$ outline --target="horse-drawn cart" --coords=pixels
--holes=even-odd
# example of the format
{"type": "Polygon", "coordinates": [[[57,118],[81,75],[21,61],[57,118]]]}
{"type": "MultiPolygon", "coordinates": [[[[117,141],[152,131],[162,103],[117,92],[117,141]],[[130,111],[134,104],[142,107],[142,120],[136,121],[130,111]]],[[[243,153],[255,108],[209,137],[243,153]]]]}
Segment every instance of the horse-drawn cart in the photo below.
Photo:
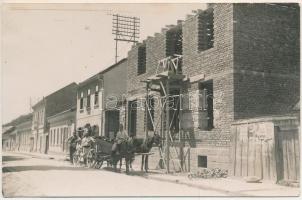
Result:
{"type": "Polygon", "coordinates": [[[74,153],[73,157],[73,161],[76,166],[80,166],[84,164],[88,167],[92,168],[96,168],[98,169],[102,167],[105,160],[108,166],[113,166],[114,170],[116,170],[117,163],[120,162],[120,167],[121,169],[122,160],[124,157],[126,165],[126,173],[130,172],[129,171],[129,167],[131,167],[131,163],[134,159],[136,155],[142,155],[142,165],[141,169],[145,168],[146,173],[148,169],[148,157],[153,154],[149,152],[152,147],[153,143],[157,146],[160,142],[160,137],[157,135],[143,139],[134,139],[126,141],[120,144],[118,152],[112,152],[113,142],[108,141],[105,137],[98,137],[93,139],[93,143],[91,143],[90,148],[84,151],[83,148],[78,148],[76,152],[74,153]]]}
{"type": "Polygon", "coordinates": [[[92,143],[91,143],[90,147],[86,149],[80,146],[82,145],[78,144],[77,148],[73,156],[73,164],[76,166],[80,166],[84,165],[90,168],[95,168],[100,169],[104,161],[106,161],[107,165],[112,163],[111,160],[111,152],[112,146],[113,144],[103,139],[97,138],[96,137],[92,143]]]}
{"type": "Polygon", "coordinates": [[[100,169],[105,161],[107,162],[107,165],[112,165],[111,151],[112,149],[112,143],[103,139],[96,138],[94,145],[93,143],[93,148],[88,152],[87,157],[87,166],[91,168],[95,168],[100,169]]]}

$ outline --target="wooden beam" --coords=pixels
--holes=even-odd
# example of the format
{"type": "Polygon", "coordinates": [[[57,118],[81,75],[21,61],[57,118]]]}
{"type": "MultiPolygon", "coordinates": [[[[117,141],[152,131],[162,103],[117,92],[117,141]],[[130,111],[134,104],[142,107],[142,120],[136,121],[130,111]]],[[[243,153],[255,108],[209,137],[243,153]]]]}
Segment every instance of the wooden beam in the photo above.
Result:
{"type": "Polygon", "coordinates": [[[169,128],[170,130],[170,122],[169,124],[170,120],[169,111],[170,111],[169,109],[168,100],[169,96],[168,98],[169,90],[169,80],[166,80],[166,107],[165,105],[166,111],[166,130],[165,134],[166,142],[166,151],[165,156],[167,161],[166,162],[167,171],[168,173],[170,172],[169,165],[170,157],[169,159],[170,155],[170,138],[169,136],[170,132],[169,128]]]}

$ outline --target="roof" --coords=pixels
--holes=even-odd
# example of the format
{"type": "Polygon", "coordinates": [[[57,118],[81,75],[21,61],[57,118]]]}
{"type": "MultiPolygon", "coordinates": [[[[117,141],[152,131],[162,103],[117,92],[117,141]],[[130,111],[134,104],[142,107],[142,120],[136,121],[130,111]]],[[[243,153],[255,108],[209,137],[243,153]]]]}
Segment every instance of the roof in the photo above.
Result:
{"type": "Polygon", "coordinates": [[[56,114],[61,112],[72,108],[76,106],[76,102],[77,98],[76,99],[77,93],[77,89],[78,85],[76,83],[72,83],[51,94],[46,97],[46,106],[45,111],[46,117],[48,117],[56,114]]]}
{"type": "Polygon", "coordinates": [[[15,126],[3,126],[2,129],[2,134],[8,134],[15,130],[15,126]]]}
{"type": "Polygon", "coordinates": [[[57,117],[66,113],[73,112],[77,111],[76,110],[76,107],[73,107],[73,108],[66,110],[63,111],[59,113],[57,113],[54,115],[48,117],[47,119],[51,119],[57,117]]]}
{"type": "Polygon", "coordinates": [[[104,69],[91,77],[79,83],[79,86],[82,86],[88,83],[90,83],[90,82],[99,78],[103,78],[102,75],[115,67],[124,62],[128,59],[127,58],[123,58],[123,59],[116,63],[108,67],[109,68],[104,69]]]}
{"type": "Polygon", "coordinates": [[[44,99],[46,99],[56,94],[69,87],[73,86],[77,86],[78,85],[74,82],[71,83],[60,89],[55,91],[56,92],[54,92],[50,94],[45,97],[43,97],[43,99],[38,102],[34,105],[33,104],[32,108],[36,107],[44,101],[44,99]]]}
{"type": "Polygon", "coordinates": [[[14,126],[18,125],[19,124],[27,121],[31,121],[33,117],[33,114],[31,113],[23,115],[22,115],[18,117],[17,118],[12,120],[12,121],[8,123],[3,125],[3,127],[14,126]]]}
{"type": "Polygon", "coordinates": [[[103,74],[104,73],[108,71],[122,63],[126,61],[127,59],[128,58],[123,58],[123,59],[116,63],[107,68],[100,72],[101,73],[103,74]]]}

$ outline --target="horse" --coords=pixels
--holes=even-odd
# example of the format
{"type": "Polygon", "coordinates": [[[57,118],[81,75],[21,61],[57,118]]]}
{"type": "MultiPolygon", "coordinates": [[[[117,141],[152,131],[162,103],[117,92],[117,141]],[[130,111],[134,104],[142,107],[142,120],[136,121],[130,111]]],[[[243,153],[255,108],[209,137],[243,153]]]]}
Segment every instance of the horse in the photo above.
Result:
{"type": "MultiPolygon", "coordinates": [[[[134,151],[131,158],[130,157],[129,166],[132,170],[132,163],[134,160],[134,153],[149,153],[154,144],[158,147],[161,141],[161,137],[157,134],[152,135],[154,136],[148,136],[145,138],[133,138],[131,142],[133,146],[133,151],[134,151]]],[[[148,155],[142,155],[141,167],[141,171],[143,171],[145,168],[145,172],[148,172],[148,155]]],[[[122,159],[121,157],[120,164],[120,169],[122,164],[122,159]]],[[[127,165],[127,162],[126,163],[127,165]]]]}
{"type": "MultiPolygon", "coordinates": [[[[153,146],[154,143],[157,146],[159,146],[161,142],[161,138],[160,135],[156,134],[155,133],[152,137],[148,137],[148,135],[138,147],[136,151],[136,153],[149,153],[153,146]]],[[[141,170],[142,172],[145,168],[145,172],[148,172],[148,161],[149,155],[142,155],[141,166],[141,170]]]]}
{"type": "Polygon", "coordinates": [[[128,141],[125,141],[120,144],[119,152],[111,152],[111,156],[112,164],[115,172],[116,170],[117,172],[117,163],[120,162],[120,169],[121,167],[122,159],[125,158],[126,166],[126,174],[130,173],[129,172],[129,168],[131,161],[132,160],[134,156],[133,143],[132,143],[128,141]]]}

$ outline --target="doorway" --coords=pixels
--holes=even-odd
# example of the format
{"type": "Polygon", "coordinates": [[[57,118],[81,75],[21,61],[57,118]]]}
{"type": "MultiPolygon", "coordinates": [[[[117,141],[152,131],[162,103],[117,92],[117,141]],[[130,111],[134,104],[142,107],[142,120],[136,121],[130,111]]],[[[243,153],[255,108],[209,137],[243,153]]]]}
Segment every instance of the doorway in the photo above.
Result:
{"type": "Polygon", "coordinates": [[[132,136],[136,136],[136,132],[137,116],[137,102],[135,99],[134,101],[130,101],[128,104],[128,134],[132,136]]]}
{"type": "Polygon", "coordinates": [[[109,111],[105,111],[105,136],[111,138],[116,136],[116,135],[119,130],[119,112],[118,110],[107,110],[109,111]]]}
{"type": "Polygon", "coordinates": [[[46,141],[45,154],[49,153],[48,152],[49,146],[49,135],[46,136],[46,141]]]}

